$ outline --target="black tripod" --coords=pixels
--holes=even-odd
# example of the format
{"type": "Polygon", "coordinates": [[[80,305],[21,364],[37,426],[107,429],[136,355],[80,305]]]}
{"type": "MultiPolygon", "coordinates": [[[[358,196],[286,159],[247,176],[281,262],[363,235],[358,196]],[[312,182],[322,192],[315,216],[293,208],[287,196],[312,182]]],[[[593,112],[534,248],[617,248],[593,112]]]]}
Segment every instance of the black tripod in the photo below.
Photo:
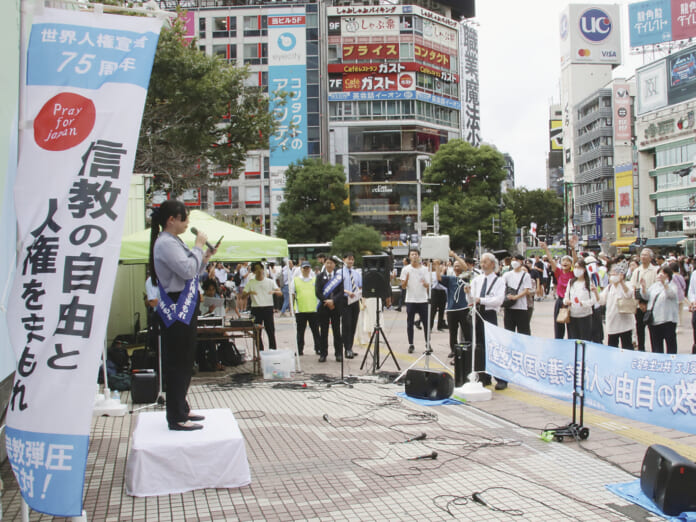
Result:
{"type": "Polygon", "coordinates": [[[390,345],[380,325],[380,318],[381,298],[378,298],[376,310],[376,322],[369,341],[367,349],[362,361],[360,368],[362,370],[365,365],[366,359],[372,347],[374,346],[374,354],[372,357],[372,373],[375,374],[381,367],[388,358],[388,357],[380,363],[380,337],[383,339],[396,366],[397,370],[401,370],[390,345]]]}

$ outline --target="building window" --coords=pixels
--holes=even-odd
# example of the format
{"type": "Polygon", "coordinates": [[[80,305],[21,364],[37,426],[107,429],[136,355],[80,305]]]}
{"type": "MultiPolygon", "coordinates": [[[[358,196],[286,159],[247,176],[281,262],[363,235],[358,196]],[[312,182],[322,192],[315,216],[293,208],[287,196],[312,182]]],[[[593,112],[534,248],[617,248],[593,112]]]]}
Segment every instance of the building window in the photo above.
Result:
{"type": "Polygon", "coordinates": [[[259,57],[259,46],[255,43],[250,44],[244,44],[244,64],[258,65],[261,61],[259,57]]]}
{"type": "Polygon", "coordinates": [[[206,36],[206,19],[204,18],[200,18],[199,21],[199,38],[204,39],[206,36]]]}
{"type": "Polygon", "coordinates": [[[342,59],[341,55],[339,51],[340,46],[335,44],[329,44],[328,47],[328,63],[341,63],[342,59]]]}
{"type": "Polygon", "coordinates": [[[260,36],[259,23],[259,16],[244,16],[243,20],[244,24],[244,36],[260,36]]]}
{"type": "Polygon", "coordinates": [[[414,47],[413,43],[401,43],[399,47],[399,56],[401,61],[410,60],[414,60],[414,47]]]}

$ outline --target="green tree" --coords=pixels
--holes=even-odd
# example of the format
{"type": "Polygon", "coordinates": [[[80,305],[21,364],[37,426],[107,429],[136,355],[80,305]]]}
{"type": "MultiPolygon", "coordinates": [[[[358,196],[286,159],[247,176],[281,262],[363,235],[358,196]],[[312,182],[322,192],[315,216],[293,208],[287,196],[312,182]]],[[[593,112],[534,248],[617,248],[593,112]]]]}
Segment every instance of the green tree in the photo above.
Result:
{"type": "Polygon", "coordinates": [[[356,266],[362,266],[362,256],[377,253],[382,251],[381,236],[379,232],[372,227],[360,224],[354,224],[344,228],[333,238],[332,242],[331,253],[342,257],[345,252],[353,252],[356,266]]]}
{"type": "Polygon", "coordinates": [[[138,172],[153,174],[154,188],[165,188],[177,195],[187,188],[219,183],[226,176],[212,176],[214,172],[229,172],[228,176],[236,177],[248,150],[268,148],[268,137],[276,130],[273,116],[269,111],[269,100],[260,87],[245,87],[244,82],[249,73],[247,69],[237,67],[216,56],[207,56],[198,49],[195,41],[186,41],[182,21],[177,19],[170,28],[163,28],[154,61],[141,128],[135,166],[138,172]]]}
{"type": "Polygon", "coordinates": [[[276,234],[291,243],[311,243],[332,241],[339,231],[351,223],[350,211],[345,202],[348,196],[346,185],[346,177],[342,166],[326,164],[318,160],[307,158],[297,163],[290,165],[285,173],[286,177],[284,199],[280,206],[276,234]]]}
{"type": "Polygon", "coordinates": [[[492,147],[484,145],[475,147],[463,140],[455,139],[442,146],[432,158],[430,166],[424,171],[423,182],[435,184],[428,187],[425,197],[423,215],[426,220],[432,221],[434,202],[439,203],[439,213],[440,233],[449,235],[451,248],[473,253],[477,239],[477,231],[481,229],[483,246],[489,249],[498,249],[500,242],[499,235],[492,232],[492,218],[498,219],[502,214],[503,248],[511,248],[516,229],[514,213],[506,208],[500,209],[500,186],[506,175],[504,168],[505,162],[503,155],[492,147]]]}
{"type": "Polygon", "coordinates": [[[532,190],[524,188],[510,190],[505,194],[504,199],[507,208],[513,211],[519,227],[527,227],[527,233],[531,222],[537,223],[537,235],[543,238],[546,234],[546,225],[548,225],[548,234],[553,235],[561,232],[563,228],[563,200],[553,191],[540,189],[532,190]]]}

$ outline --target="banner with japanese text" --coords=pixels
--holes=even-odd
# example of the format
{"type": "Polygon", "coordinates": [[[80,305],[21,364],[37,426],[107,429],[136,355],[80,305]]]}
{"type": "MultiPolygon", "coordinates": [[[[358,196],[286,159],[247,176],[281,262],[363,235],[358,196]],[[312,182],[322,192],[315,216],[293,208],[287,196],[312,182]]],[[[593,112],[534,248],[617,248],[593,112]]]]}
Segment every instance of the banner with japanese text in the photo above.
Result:
{"type": "Polygon", "coordinates": [[[19,245],[16,273],[8,303],[8,327],[18,366],[8,408],[6,442],[8,457],[23,497],[33,510],[58,516],[80,516],[89,436],[98,369],[104,343],[133,166],[144,104],[161,25],[159,20],[141,17],[100,14],[46,8],[33,17],[21,86],[23,124],[20,128],[20,154],[14,191],[19,245]]]}
{"type": "MultiPolygon", "coordinates": [[[[596,410],[647,423],[681,431],[696,434],[696,356],[687,354],[671,355],[627,350],[586,342],[584,382],[586,405],[596,410]]],[[[486,343],[486,371],[493,375],[540,393],[563,399],[572,399],[575,359],[575,340],[538,338],[512,332],[484,322],[486,343]]]]}
{"type": "Polygon", "coordinates": [[[268,17],[268,83],[271,94],[270,108],[279,124],[278,130],[269,138],[270,146],[270,192],[271,234],[275,236],[275,229],[280,206],[284,199],[285,171],[290,164],[306,157],[308,153],[307,135],[307,82],[306,19],[304,7],[276,9],[268,17]],[[288,95],[283,106],[280,97],[272,93],[286,92],[288,95]]]}

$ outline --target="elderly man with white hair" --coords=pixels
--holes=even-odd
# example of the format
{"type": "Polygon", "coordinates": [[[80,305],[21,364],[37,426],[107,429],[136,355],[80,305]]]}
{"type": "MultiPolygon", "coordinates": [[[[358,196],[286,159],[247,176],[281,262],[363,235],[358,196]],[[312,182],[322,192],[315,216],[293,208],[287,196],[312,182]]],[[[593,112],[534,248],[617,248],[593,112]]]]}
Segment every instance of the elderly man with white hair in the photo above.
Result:
{"type": "MultiPolygon", "coordinates": [[[[475,371],[483,370],[485,363],[485,342],[483,320],[497,325],[497,314],[505,298],[505,283],[496,273],[498,266],[498,261],[492,253],[484,253],[481,257],[481,268],[483,273],[472,280],[468,293],[469,297],[469,302],[475,304],[478,311],[476,319],[476,366],[475,371]]],[[[491,375],[481,372],[478,377],[484,386],[491,383],[491,375]]],[[[497,380],[496,389],[501,390],[507,388],[507,381],[497,380]]]]}
{"type": "MultiPolygon", "coordinates": [[[[643,282],[648,289],[655,283],[658,271],[658,267],[652,264],[654,256],[653,251],[649,248],[643,248],[640,254],[640,264],[638,268],[633,271],[630,282],[633,288],[639,289],[643,282]]],[[[637,343],[638,341],[638,350],[645,351],[645,332],[646,326],[643,319],[644,314],[647,310],[647,302],[639,293],[637,297],[639,297],[639,305],[635,316],[637,343]]],[[[652,348],[652,333],[651,335],[651,350],[652,348]]]]}

